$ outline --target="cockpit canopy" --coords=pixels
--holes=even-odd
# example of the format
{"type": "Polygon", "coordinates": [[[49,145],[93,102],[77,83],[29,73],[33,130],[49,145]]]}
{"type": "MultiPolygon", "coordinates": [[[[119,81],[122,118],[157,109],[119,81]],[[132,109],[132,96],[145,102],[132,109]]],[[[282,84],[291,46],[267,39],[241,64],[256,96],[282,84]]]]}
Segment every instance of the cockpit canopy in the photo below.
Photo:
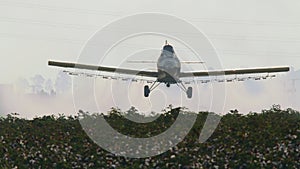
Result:
{"type": "Polygon", "coordinates": [[[174,53],[174,50],[172,46],[170,45],[165,45],[163,48],[164,51],[168,51],[169,52],[174,53]]]}

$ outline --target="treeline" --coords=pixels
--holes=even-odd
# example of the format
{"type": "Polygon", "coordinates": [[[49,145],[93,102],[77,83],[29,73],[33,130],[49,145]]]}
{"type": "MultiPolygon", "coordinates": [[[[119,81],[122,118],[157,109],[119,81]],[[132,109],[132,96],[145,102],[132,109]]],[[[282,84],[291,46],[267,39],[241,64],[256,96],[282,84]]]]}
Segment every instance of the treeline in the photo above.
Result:
{"type": "Polygon", "coordinates": [[[288,109],[282,110],[279,105],[274,105],[271,109],[256,113],[252,112],[245,115],[240,114],[236,109],[223,116],[218,126],[210,138],[204,143],[199,142],[199,135],[207,117],[209,114],[218,115],[208,112],[201,112],[197,113],[189,112],[180,108],[168,109],[151,123],[138,123],[130,121],[124,116],[129,116],[133,118],[141,119],[154,118],[141,115],[134,109],[124,113],[116,109],[112,109],[109,114],[90,114],[87,112],[80,111],[78,116],[74,117],[58,116],[45,116],[29,120],[20,118],[15,114],[11,114],[4,117],[0,118],[0,167],[3,168],[296,168],[300,168],[300,113],[292,109],[288,109]],[[100,116],[105,118],[108,123],[116,130],[124,134],[135,137],[150,137],[158,134],[168,129],[175,121],[180,111],[184,111],[185,117],[196,113],[197,119],[193,127],[183,141],[173,148],[166,152],[158,156],[140,159],[134,159],[123,157],[115,156],[95,144],[86,134],[83,130],[79,122],[80,118],[85,117],[91,117],[96,118],[100,116]]]}

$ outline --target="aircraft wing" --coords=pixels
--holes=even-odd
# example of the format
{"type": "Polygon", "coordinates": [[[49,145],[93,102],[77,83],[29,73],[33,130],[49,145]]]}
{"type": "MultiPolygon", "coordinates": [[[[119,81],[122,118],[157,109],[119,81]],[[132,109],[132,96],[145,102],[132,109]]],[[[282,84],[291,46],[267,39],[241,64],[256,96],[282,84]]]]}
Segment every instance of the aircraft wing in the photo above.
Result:
{"type": "Polygon", "coordinates": [[[134,75],[150,77],[157,77],[158,75],[158,73],[154,71],[143,71],[130,69],[126,69],[113,67],[109,67],[92,65],[82,64],[65,62],[53,61],[48,61],[48,65],[50,66],[54,66],[68,68],[82,69],[89,70],[99,71],[115,73],[123,74],[134,75]]]}
{"type": "Polygon", "coordinates": [[[180,77],[184,78],[185,77],[200,77],[209,76],[228,75],[234,75],[249,74],[268,73],[286,72],[290,70],[290,68],[288,67],[268,67],[266,68],[249,68],[241,69],[215,70],[202,71],[188,72],[182,72],[180,75],[180,77]]]}

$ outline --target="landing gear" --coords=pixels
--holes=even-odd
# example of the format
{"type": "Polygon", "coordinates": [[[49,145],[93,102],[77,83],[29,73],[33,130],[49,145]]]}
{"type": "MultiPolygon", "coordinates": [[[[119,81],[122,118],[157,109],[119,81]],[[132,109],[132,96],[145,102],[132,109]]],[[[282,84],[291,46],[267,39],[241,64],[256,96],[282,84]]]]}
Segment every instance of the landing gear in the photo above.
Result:
{"type": "Polygon", "coordinates": [[[189,99],[192,98],[192,87],[188,87],[187,91],[186,92],[187,96],[189,99]]]}
{"type": "Polygon", "coordinates": [[[150,93],[150,89],[148,85],[145,85],[144,88],[144,97],[148,97],[150,93]]]}
{"type": "Polygon", "coordinates": [[[147,85],[144,86],[144,97],[149,97],[150,92],[155,89],[155,88],[159,86],[160,82],[155,81],[150,87],[147,85]]]}
{"type": "MultiPolygon", "coordinates": [[[[150,87],[147,85],[144,86],[144,97],[149,97],[149,96],[151,92],[152,91],[157,87],[159,86],[161,82],[155,81],[150,87]]],[[[191,99],[192,97],[193,90],[192,87],[190,87],[186,88],[182,82],[180,81],[177,83],[176,83],[178,87],[186,93],[187,97],[187,98],[191,99]]],[[[171,84],[170,83],[166,83],[166,86],[169,87],[170,87],[171,84]]]]}
{"type": "Polygon", "coordinates": [[[190,87],[186,88],[184,84],[181,82],[180,83],[176,83],[178,87],[184,91],[187,95],[187,98],[190,98],[188,99],[192,98],[192,91],[193,93],[192,87],[190,87]]]}

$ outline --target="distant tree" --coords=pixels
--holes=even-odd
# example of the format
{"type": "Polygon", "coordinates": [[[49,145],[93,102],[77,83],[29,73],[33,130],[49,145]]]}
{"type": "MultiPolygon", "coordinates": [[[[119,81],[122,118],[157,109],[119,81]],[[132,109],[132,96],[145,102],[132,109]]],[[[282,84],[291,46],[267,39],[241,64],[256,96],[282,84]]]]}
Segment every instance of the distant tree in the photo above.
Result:
{"type": "Polygon", "coordinates": [[[56,93],[62,93],[69,90],[70,88],[71,90],[71,80],[70,76],[65,73],[61,71],[60,71],[57,76],[56,78],[55,85],[56,93]]]}
{"type": "Polygon", "coordinates": [[[20,78],[15,82],[15,86],[18,92],[21,93],[25,93],[30,92],[30,86],[28,80],[24,78],[20,78]]]}
{"type": "Polygon", "coordinates": [[[38,74],[34,76],[35,77],[30,78],[31,82],[32,92],[35,93],[40,93],[41,91],[42,89],[43,91],[45,79],[42,75],[38,74]]]}
{"type": "Polygon", "coordinates": [[[51,79],[48,79],[45,83],[45,90],[48,94],[52,95],[52,94],[54,90],[54,88],[53,83],[51,79]]]}

